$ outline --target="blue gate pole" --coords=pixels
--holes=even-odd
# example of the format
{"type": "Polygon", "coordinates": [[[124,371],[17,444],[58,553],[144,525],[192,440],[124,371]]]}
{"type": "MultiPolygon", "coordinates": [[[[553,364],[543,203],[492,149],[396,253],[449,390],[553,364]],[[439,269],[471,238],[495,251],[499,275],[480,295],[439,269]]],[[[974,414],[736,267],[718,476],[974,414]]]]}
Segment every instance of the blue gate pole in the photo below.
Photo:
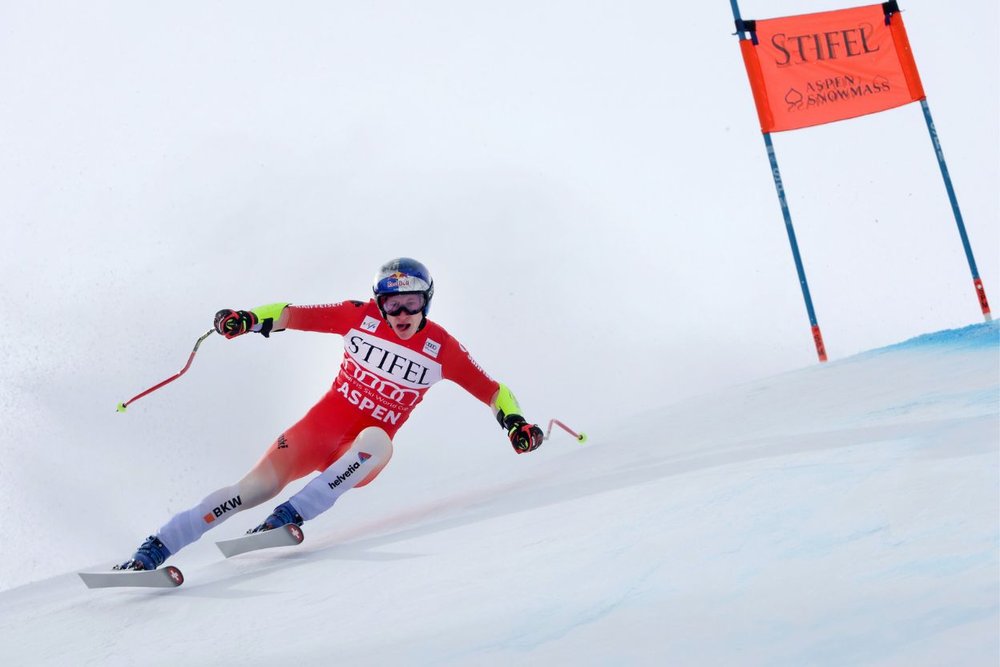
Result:
{"type": "Polygon", "coordinates": [[[983,315],[986,321],[992,321],[990,309],[984,288],[980,278],[970,243],[942,149],[926,98],[920,100],[921,106],[950,202],[973,279],[974,285],[983,315]]]}
{"type": "Polygon", "coordinates": [[[805,303],[818,357],[820,362],[827,362],[827,356],[820,328],[818,323],[794,229],[770,133],[764,132],[763,136],[782,213],[801,289],[805,303]]]}
{"type": "MultiPolygon", "coordinates": [[[[781,177],[772,140],[769,132],[762,132],[777,193],[803,296],[819,361],[827,362],[827,355],[822,335],[815,312],[792,221],[791,215],[781,177]]],[[[737,29],[737,35],[741,40],[746,39],[745,28],[740,13],[737,0],[730,0],[737,29]]]]}

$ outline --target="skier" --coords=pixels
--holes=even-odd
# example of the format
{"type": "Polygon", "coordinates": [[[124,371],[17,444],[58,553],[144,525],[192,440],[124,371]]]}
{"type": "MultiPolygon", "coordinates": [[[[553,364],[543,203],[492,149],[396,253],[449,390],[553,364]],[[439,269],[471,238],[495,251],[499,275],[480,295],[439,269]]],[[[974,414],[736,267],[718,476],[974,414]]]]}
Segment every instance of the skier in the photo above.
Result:
{"type": "Polygon", "coordinates": [[[544,441],[541,428],[524,420],[520,406],[509,389],[485,373],[460,343],[427,317],[434,291],[433,279],[424,264],[409,258],[397,258],[383,265],[374,278],[373,299],[314,306],[275,303],[250,310],[221,310],[215,315],[214,329],[229,340],[253,331],[269,338],[270,333],[290,329],[343,335],[345,351],[340,370],[330,390],[302,419],[278,437],[252,469],[238,483],[215,491],[191,508],[176,515],[139,546],[131,558],[113,569],[146,570],[158,568],[166,559],[236,513],[258,505],[276,496],[286,485],[315,471],[320,473],[249,533],[270,530],[289,523],[300,525],[329,509],[345,491],[371,483],[392,457],[392,439],[431,385],[445,378],[455,382],[491,408],[517,454],[533,451],[544,441]]]}

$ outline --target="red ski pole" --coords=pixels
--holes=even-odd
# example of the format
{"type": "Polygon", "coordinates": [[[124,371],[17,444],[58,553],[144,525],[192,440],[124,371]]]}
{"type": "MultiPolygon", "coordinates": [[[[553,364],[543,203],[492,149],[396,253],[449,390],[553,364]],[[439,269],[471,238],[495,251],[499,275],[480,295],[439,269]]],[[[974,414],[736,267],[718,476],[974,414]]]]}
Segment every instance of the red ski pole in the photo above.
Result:
{"type": "Polygon", "coordinates": [[[198,338],[185,366],[176,374],[154,386],[147,389],[126,401],[119,403],[117,407],[118,412],[123,413],[129,404],[177,379],[188,370],[202,342],[215,331],[213,328],[198,338]]]}
{"type": "Polygon", "coordinates": [[[574,431],[562,422],[556,419],[551,419],[548,426],[544,439],[545,440],[549,439],[552,431],[553,425],[556,425],[577,439],[578,442],[583,443],[588,439],[585,433],[578,433],[574,431]]]}

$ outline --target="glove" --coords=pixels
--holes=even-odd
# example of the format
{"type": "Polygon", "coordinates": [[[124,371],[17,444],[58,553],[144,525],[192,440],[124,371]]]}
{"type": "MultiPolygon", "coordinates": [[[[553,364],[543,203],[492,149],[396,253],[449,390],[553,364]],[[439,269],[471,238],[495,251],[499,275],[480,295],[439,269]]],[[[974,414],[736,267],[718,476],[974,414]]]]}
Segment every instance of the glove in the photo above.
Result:
{"type": "Polygon", "coordinates": [[[258,322],[256,315],[251,311],[241,310],[236,311],[225,309],[217,312],[214,321],[214,327],[217,332],[229,339],[251,332],[253,328],[258,322]]]}
{"type": "Polygon", "coordinates": [[[539,448],[544,440],[543,432],[537,425],[527,423],[520,415],[512,414],[504,416],[504,426],[508,432],[508,436],[515,451],[519,454],[530,452],[539,448]]]}

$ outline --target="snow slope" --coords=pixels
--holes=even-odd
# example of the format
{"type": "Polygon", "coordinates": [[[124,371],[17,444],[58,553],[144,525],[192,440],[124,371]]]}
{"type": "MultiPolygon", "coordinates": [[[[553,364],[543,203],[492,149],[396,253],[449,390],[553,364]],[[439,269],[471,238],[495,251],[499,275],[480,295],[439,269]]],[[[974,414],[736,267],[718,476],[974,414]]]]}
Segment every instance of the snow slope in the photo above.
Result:
{"type": "MultiPolygon", "coordinates": [[[[333,511],[306,526],[306,542],[297,548],[223,560],[212,552],[211,539],[240,533],[261,511],[238,516],[171,561],[186,571],[187,582],[177,591],[89,591],[71,573],[0,593],[0,651],[4,664],[196,665],[289,663],[448,665],[996,665],[1000,659],[998,469],[1000,365],[996,322],[928,335],[890,347],[721,391],[599,427],[583,447],[558,433],[538,453],[485,469],[465,452],[452,451],[431,461],[398,453],[385,478],[365,490],[350,492],[333,511]],[[407,475],[389,477],[395,465],[407,475]]],[[[66,567],[94,565],[73,562],[73,545],[67,544],[66,567]]]]}

